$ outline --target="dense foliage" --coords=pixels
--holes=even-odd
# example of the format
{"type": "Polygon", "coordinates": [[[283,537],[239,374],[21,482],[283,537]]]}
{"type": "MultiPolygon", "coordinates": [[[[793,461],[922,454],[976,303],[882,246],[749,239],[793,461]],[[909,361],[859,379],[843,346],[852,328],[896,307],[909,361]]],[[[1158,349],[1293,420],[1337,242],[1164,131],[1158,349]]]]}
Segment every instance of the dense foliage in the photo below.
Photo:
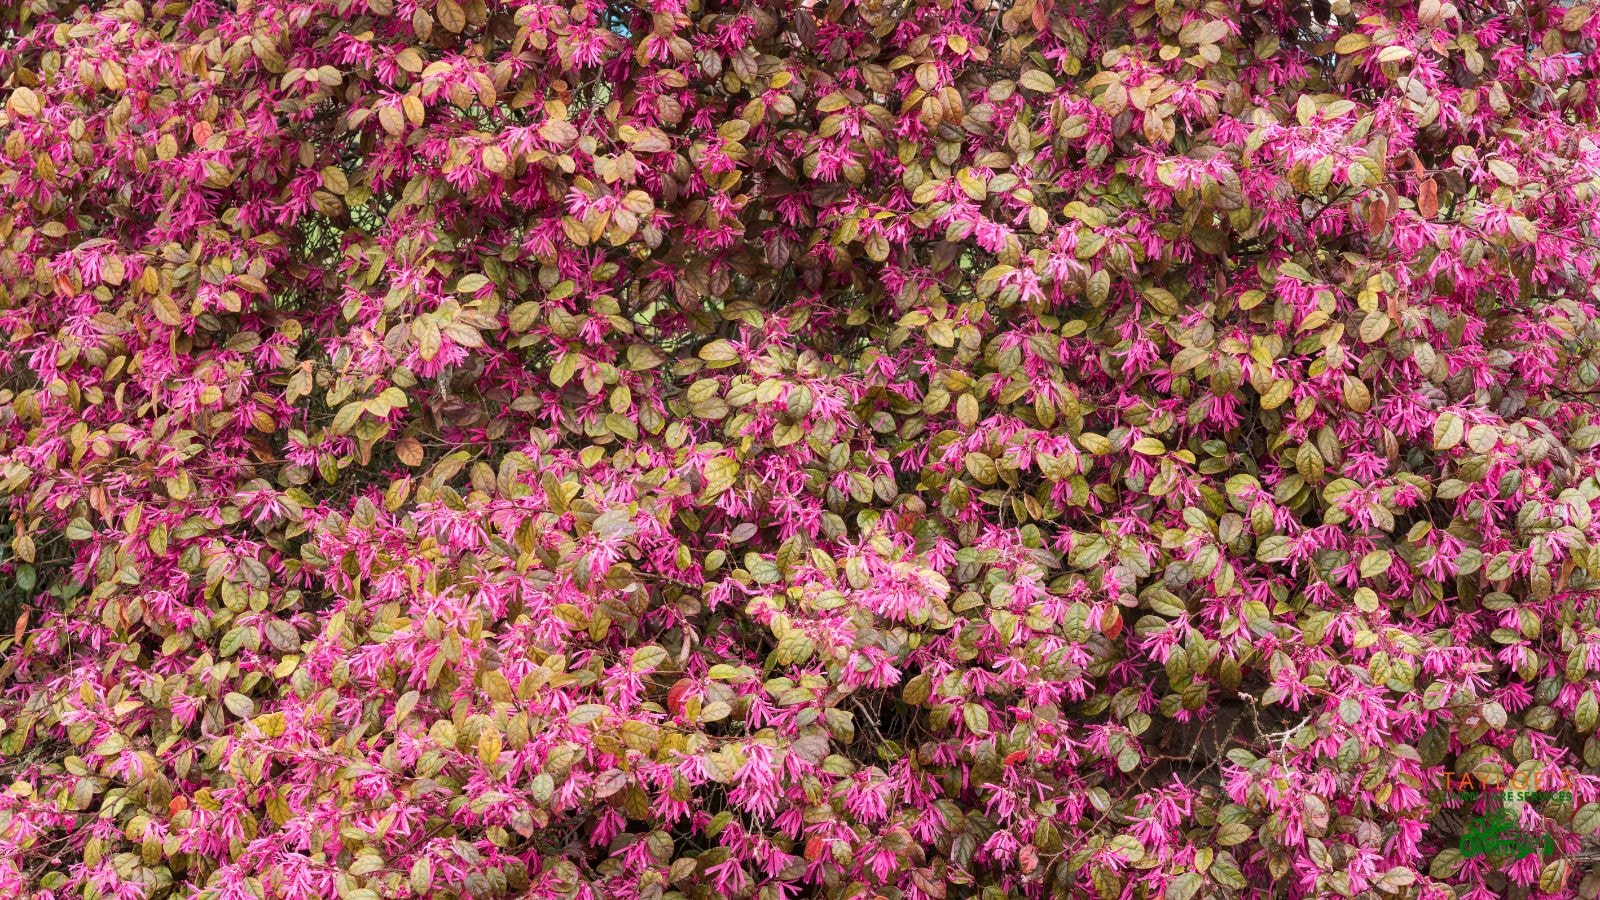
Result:
{"type": "Polygon", "coordinates": [[[0,49],[0,491],[5,503],[0,654],[0,895],[62,897],[827,897],[1577,896],[1600,822],[1600,290],[1600,21],[1591,2],[1288,0],[230,0],[8,3],[0,49]],[[1486,810],[1451,790],[1460,776],[1558,785],[1565,795],[1503,802],[1555,852],[1463,854],[1466,823],[1486,810]]]}

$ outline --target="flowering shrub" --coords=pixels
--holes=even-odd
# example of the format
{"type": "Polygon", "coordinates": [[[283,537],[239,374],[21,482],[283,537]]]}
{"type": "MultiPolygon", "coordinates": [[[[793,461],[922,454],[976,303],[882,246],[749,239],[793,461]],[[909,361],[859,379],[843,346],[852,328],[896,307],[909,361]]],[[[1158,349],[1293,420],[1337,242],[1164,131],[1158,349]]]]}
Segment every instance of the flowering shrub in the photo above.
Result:
{"type": "Polygon", "coordinates": [[[715,0],[28,0],[8,5],[0,54],[0,491],[6,506],[0,622],[0,894],[54,897],[871,897],[1578,896],[1600,824],[1600,291],[1599,17],[1586,2],[715,0]],[[1555,852],[1463,854],[1463,780],[1563,784],[1560,800],[1506,799],[1516,825],[1555,852]]]}

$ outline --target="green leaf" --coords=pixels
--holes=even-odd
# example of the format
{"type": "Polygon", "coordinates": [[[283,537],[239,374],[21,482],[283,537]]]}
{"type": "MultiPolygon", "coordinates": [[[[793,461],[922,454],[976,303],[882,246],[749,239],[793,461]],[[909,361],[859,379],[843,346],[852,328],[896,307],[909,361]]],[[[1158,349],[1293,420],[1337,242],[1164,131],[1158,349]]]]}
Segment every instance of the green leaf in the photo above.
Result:
{"type": "Polygon", "coordinates": [[[1278,272],[1281,276],[1294,279],[1304,283],[1312,283],[1316,280],[1309,271],[1299,264],[1291,261],[1286,261],[1279,266],[1278,272]]]}
{"type": "Polygon", "coordinates": [[[1378,886],[1383,890],[1389,893],[1396,893],[1401,889],[1415,882],[1417,875],[1415,871],[1408,867],[1400,866],[1391,867],[1379,880],[1378,886]]]}
{"type": "Polygon", "coordinates": [[[266,738],[271,739],[281,736],[287,730],[287,719],[283,712],[274,712],[255,717],[251,722],[266,738]]]}
{"type": "Polygon", "coordinates": [[[1208,873],[1213,880],[1225,887],[1237,889],[1243,889],[1249,886],[1249,882],[1245,879],[1230,851],[1221,851],[1217,856],[1208,873]]]}
{"type": "Polygon", "coordinates": [[[1465,434],[1465,426],[1463,420],[1453,412],[1442,412],[1435,421],[1433,429],[1433,445],[1436,450],[1447,450],[1453,448],[1461,442],[1465,434]]]}
{"type": "Polygon", "coordinates": [[[1435,857],[1430,865],[1429,876],[1438,879],[1447,879],[1454,875],[1465,861],[1461,853],[1457,848],[1446,848],[1435,857]]]}
{"type": "Polygon", "coordinates": [[[552,367],[549,376],[551,383],[557,387],[561,387],[568,383],[575,374],[579,357],[576,353],[569,351],[563,353],[552,367]]]}
{"type": "Polygon", "coordinates": [[[1423,705],[1425,709],[1433,710],[1441,708],[1447,703],[1452,692],[1452,685],[1442,681],[1436,681],[1425,689],[1423,697],[1423,705]]]}
{"type": "Polygon", "coordinates": [[[705,481],[705,486],[699,498],[700,503],[705,503],[715,498],[733,486],[740,469],[739,463],[732,458],[718,456],[706,462],[702,471],[705,481]]]}
{"type": "Polygon", "coordinates": [[[378,399],[382,401],[391,409],[403,409],[409,406],[409,399],[406,394],[400,387],[391,386],[384,389],[380,394],[378,399]]]}
{"type": "Polygon", "coordinates": [[[1038,69],[1030,69],[1022,74],[1019,79],[1021,86],[1034,92],[1045,93],[1054,91],[1056,87],[1054,79],[1047,73],[1038,69]]]}
{"type": "Polygon", "coordinates": [[[633,654],[631,666],[631,671],[635,673],[652,672],[668,659],[668,652],[660,646],[652,644],[636,649],[633,654]]]}
{"type": "Polygon", "coordinates": [[[1579,733],[1587,734],[1595,730],[1600,714],[1600,701],[1597,701],[1595,690],[1587,690],[1580,698],[1576,706],[1574,722],[1579,733]]]}
{"type": "Polygon", "coordinates": [[[364,404],[360,401],[352,401],[345,404],[334,417],[331,426],[331,431],[335,434],[344,434],[349,432],[356,424],[364,410],[364,404]]]}
{"type": "Polygon", "coordinates": [[[1130,773],[1139,767],[1142,761],[1139,753],[1131,747],[1124,747],[1117,755],[1116,763],[1119,771],[1125,773],[1130,773]]]}
{"type": "Polygon", "coordinates": [[[519,333],[527,332],[536,323],[542,308],[538,302],[528,301],[519,304],[513,308],[508,318],[508,325],[512,331],[519,333]]]}
{"type": "Polygon", "coordinates": [[[223,637],[219,645],[219,653],[222,658],[231,657],[248,644],[251,637],[257,633],[253,626],[237,626],[227,632],[223,637]]]}
{"type": "Polygon", "coordinates": [[[1544,866],[1539,879],[1539,889],[1548,894],[1554,894],[1560,892],[1566,885],[1571,873],[1570,863],[1566,859],[1558,858],[1549,861],[1544,866]]]}
{"type": "Polygon", "coordinates": [[[963,721],[967,729],[976,735],[985,735],[989,733],[990,724],[988,711],[981,705],[977,703],[968,703],[963,706],[962,715],[963,721]]]}
{"type": "Polygon", "coordinates": [[[1263,562],[1273,562],[1288,558],[1292,544],[1288,537],[1280,535],[1271,535],[1261,540],[1257,547],[1256,559],[1263,562]]]}
{"type": "Polygon", "coordinates": [[[1580,835],[1591,835],[1600,831],[1600,802],[1591,802],[1580,808],[1574,815],[1572,821],[1572,830],[1580,835]]]}
{"type": "Polygon", "coordinates": [[[926,674],[919,674],[907,682],[902,691],[902,701],[912,706],[920,706],[926,702],[931,693],[931,678],[926,674]]]}
{"type": "Polygon", "coordinates": [[[1204,877],[1195,872],[1185,872],[1168,882],[1164,894],[1164,900],[1189,900],[1195,896],[1204,884],[1204,877]]]}
{"type": "Polygon", "coordinates": [[[774,653],[775,659],[779,664],[790,665],[802,664],[809,660],[814,652],[815,646],[813,641],[803,633],[795,631],[788,634],[780,641],[774,653]]]}
{"type": "Polygon", "coordinates": [[[1572,432],[1567,444],[1573,449],[1583,451],[1590,450],[1600,443],[1600,426],[1592,425],[1585,425],[1572,432]]]}
{"type": "Polygon", "coordinates": [[[700,349],[698,356],[707,363],[710,368],[723,368],[733,365],[739,361],[739,354],[736,347],[728,340],[716,340],[706,345],[700,349]]]}
{"type": "Polygon", "coordinates": [[[232,713],[240,718],[249,718],[254,715],[255,709],[254,701],[249,697],[237,692],[230,692],[224,696],[224,706],[232,713]]]}
{"type": "Polygon", "coordinates": [[[1221,846],[1234,846],[1248,840],[1254,832],[1248,825],[1241,823],[1227,823],[1218,827],[1216,834],[1216,842],[1221,846]]]}
{"type": "Polygon", "coordinates": [[[1392,555],[1388,550],[1378,549],[1370,552],[1364,556],[1359,565],[1359,572],[1362,578],[1373,578],[1387,572],[1391,566],[1393,561],[1392,555]]]}

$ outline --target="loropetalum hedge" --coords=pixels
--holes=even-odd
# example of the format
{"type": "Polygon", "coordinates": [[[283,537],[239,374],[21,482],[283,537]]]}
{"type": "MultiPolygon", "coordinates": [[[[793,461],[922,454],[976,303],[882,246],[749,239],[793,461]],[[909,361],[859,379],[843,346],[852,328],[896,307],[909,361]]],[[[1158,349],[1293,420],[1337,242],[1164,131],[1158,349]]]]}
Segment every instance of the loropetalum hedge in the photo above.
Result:
{"type": "Polygon", "coordinates": [[[23,896],[762,898],[1579,896],[1600,828],[1600,456],[1600,109],[1600,21],[1591,2],[892,0],[235,0],[9,3],[0,48],[0,488],[5,500],[0,696],[0,895],[23,896]],[[1552,785],[1555,798],[1504,798],[1507,811],[1555,852],[1475,854],[1461,777],[1552,785]]]}

